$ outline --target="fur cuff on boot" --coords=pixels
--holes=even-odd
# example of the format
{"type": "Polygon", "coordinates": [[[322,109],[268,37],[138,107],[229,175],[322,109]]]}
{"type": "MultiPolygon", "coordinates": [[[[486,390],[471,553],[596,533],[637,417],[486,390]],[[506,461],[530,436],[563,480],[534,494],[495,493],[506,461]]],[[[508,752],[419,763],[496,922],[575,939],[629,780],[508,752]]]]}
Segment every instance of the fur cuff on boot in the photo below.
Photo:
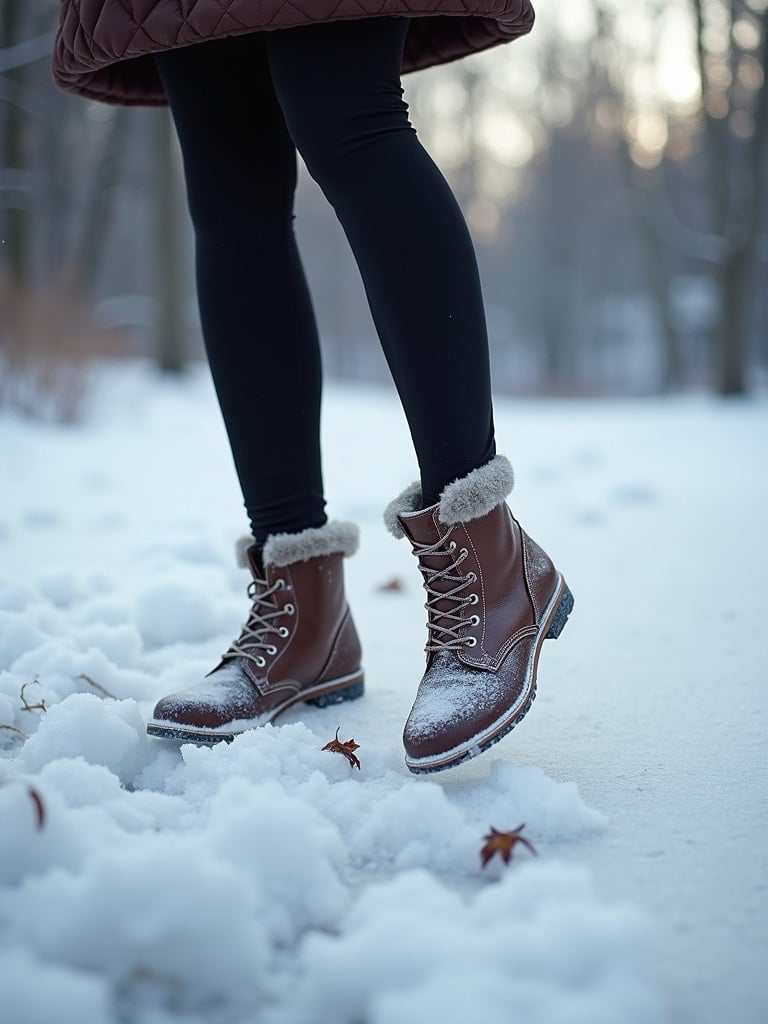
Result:
{"type": "MultiPolygon", "coordinates": [[[[279,567],[321,556],[339,553],[345,556],[351,556],[357,551],[359,540],[359,529],[353,522],[333,520],[318,528],[308,528],[297,533],[280,533],[270,535],[265,542],[262,552],[263,564],[279,567]]],[[[253,537],[246,535],[238,540],[236,546],[237,563],[242,569],[248,566],[247,551],[254,543],[253,537]]]]}
{"type": "MultiPolygon", "coordinates": [[[[438,505],[440,521],[445,524],[467,522],[484,516],[504,500],[511,493],[514,483],[513,468],[504,455],[496,455],[490,462],[447,485],[441,494],[438,505]]],[[[420,484],[415,481],[386,507],[383,518],[386,528],[397,538],[404,537],[397,515],[421,511],[422,498],[420,484]]]]}

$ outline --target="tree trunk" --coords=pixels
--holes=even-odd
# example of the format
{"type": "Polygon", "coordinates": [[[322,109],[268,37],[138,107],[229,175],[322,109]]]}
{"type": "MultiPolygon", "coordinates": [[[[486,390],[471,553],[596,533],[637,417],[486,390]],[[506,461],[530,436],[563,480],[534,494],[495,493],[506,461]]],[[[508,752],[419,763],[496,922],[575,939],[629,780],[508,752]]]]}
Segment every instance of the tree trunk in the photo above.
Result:
{"type": "Polygon", "coordinates": [[[104,136],[100,156],[93,170],[87,205],[82,216],[82,230],[75,248],[69,273],[73,285],[78,291],[87,292],[94,272],[102,260],[109,235],[113,190],[119,176],[129,119],[129,107],[117,107],[112,114],[109,122],[104,128],[104,136]]]}
{"type": "MultiPolygon", "coordinates": [[[[24,112],[15,102],[5,104],[3,123],[2,142],[0,151],[3,155],[1,170],[11,171],[18,175],[20,187],[0,195],[4,202],[4,243],[0,249],[6,269],[8,283],[13,291],[20,290],[29,284],[30,270],[30,257],[29,202],[22,190],[23,183],[22,174],[26,169],[25,150],[24,112]]],[[[22,0],[3,0],[0,27],[0,49],[12,46],[20,41],[22,17],[22,0]]],[[[5,77],[12,86],[20,85],[23,77],[24,67],[8,69],[5,77]]]]}
{"type": "Polygon", "coordinates": [[[667,246],[658,228],[663,191],[665,187],[660,170],[656,174],[652,184],[646,186],[642,184],[640,176],[634,169],[626,139],[621,139],[621,157],[628,186],[634,194],[635,201],[633,208],[643,246],[643,254],[648,276],[648,283],[658,323],[662,345],[662,377],[660,384],[662,392],[669,393],[683,386],[685,373],[676,329],[674,325],[670,301],[670,275],[667,246]]]}
{"type": "Polygon", "coordinates": [[[170,117],[167,111],[161,110],[156,113],[155,143],[156,163],[155,173],[157,206],[155,221],[157,230],[156,251],[158,256],[157,275],[158,284],[155,356],[158,367],[165,373],[180,374],[185,369],[186,355],[183,309],[183,276],[181,264],[181,203],[179,173],[174,154],[174,139],[170,117]]]}
{"type": "Polygon", "coordinates": [[[720,277],[721,303],[721,318],[718,331],[717,358],[718,378],[715,385],[721,395],[743,395],[747,389],[747,340],[749,332],[749,318],[751,287],[751,273],[753,262],[749,248],[745,247],[735,251],[722,267],[720,277]]]}

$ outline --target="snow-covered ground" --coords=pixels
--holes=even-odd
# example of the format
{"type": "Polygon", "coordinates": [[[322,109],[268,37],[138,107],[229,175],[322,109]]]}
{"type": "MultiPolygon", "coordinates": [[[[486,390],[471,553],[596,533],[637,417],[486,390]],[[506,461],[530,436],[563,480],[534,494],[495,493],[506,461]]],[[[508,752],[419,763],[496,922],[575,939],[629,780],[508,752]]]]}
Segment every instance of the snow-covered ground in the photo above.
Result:
{"type": "Polygon", "coordinates": [[[329,514],[361,524],[361,551],[347,562],[348,590],[365,649],[367,698],[340,707],[292,713],[272,727],[209,750],[147,739],[143,724],[156,698],[204,674],[235,634],[247,610],[244,575],[234,567],[233,544],[246,525],[217,409],[204,373],[177,386],[134,366],[102,374],[86,424],[63,430],[0,416],[0,727],[0,835],[0,1017],[9,1024],[448,1024],[512,1020],[527,1024],[763,1024],[768,1018],[768,850],[765,597],[768,409],[764,402],[722,403],[702,398],[627,402],[498,402],[498,446],[516,465],[513,509],[566,575],[577,604],[561,640],[545,645],[535,709],[517,730],[477,761],[437,776],[411,777],[403,765],[400,733],[421,671],[425,627],[419,576],[405,543],[392,540],[379,521],[383,506],[416,475],[400,408],[388,390],[330,387],[323,410],[329,514]],[[539,852],[480,869],[480,847],[490,826],[511,830],[522,823],[539,852]],[[337,729],[360,744],[361,770],[322,748],[337,729]],[[379,589],[395,577],[404,589],[379,589]]]}

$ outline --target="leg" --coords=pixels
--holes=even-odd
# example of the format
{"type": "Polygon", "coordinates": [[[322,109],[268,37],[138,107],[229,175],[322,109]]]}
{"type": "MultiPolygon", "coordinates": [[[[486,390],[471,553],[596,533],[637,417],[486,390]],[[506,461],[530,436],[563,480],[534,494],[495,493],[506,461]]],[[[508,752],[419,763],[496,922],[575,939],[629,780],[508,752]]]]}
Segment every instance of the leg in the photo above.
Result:
{"type": "Polygon", "coordinates": [[[362,273],[375,321],[408,417],[421,467],[421,487],[410,487],[389,505],[385,518],[396,535],[410,538],[427,591],[428,626],[427,665],[404,734],[407,766],[414,772],[435,771],[455,765],[487,749],[523,719],[534,697],[539,656],[545,638],[559,636],[574,601],[555,565],[514,520],[504,500],[512,487],[512,466],[494,451],[487,348],[482,300],[472,245],[463,220],[448,187],[412,132],[400,93],[398,73],[405,23],[386,18],[292,30],[267,40],[274,82],[292,137],[344,226],[362,273]]]}
{"type": "Polygon", "coordinates": [[[304,703],[322,706],[359,697],[363,692],[360,643],[345,596],[342,562],[357,546],[357,529],[348,523],[325,523],[319,445],[320,361],[315,321],[293,233],[293,199],[296,181],[296,154],[271,85],[261,34],[185,47],[159,57],[158,65],[180,136],[196,238],[199,301],[207,349],[256,541],[238,547],[252,577],[248,590],[252,608],[240,634],[204,680],[158,701],[147,730],[153,735],[205,743],[231,740],[238,732],[272,722],[290,707],[304,703]]]}
{"type": "Polygon", "coordinates": [[[296,154],[273,90],[261,33],[190,46],[158,55],[155,60],[169,100],[182,148],[190,209],[195,230],[198,296],[206,348],[254,536],[261,543],[270,533],[316,527],[325,523],[319,437],[321,366],[315,319],[293,232],[293,200],[296,182],[296,154]]]}
{"type": "Polygon", "coordinates": [[[399,78],[407,19],[384,17],[309,26],[269,34],[266,45],[273,81],[290,133],[312,174],[335,209],[360,268],[374,320],[408,420],[420,467],[424,504],[433,503],[447,483],[488,462],[495,453],[487,338],[483,303],[474,250],[464,219],[447,183],[419,141],[409,122],[399,78]]]}

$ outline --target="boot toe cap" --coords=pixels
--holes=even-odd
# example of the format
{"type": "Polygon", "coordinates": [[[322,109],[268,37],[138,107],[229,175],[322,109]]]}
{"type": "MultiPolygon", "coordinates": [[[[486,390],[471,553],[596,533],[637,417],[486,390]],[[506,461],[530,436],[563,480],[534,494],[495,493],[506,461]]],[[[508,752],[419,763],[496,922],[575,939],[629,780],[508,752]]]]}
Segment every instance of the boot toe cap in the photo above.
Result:
{"type": "Polygon", "coordinates": [[[214,728],[227,723],[238,717],[220,703],[215,703],[198,699],[191,699],[186,693],[170,694],[161,699],[154,708],[153,719],[158,722],[202,728],[214,728]]]}
{"type": "Polygon", "coordinates": [[[186,690],[165,696],[156,704],[153,714],[153,721],[200,728],[211,729],[226,725],[234,721],[253,718],[259,714],[256,692],[237,664],[230,664],[222,667],[196,685],[186,690]]]}
{"type": "Polygon", "coordinates": [[[457,758],[462,757],[498,725],[519,702],[524,688],[522,666],[516,666],[516,671],[489,672],[464,665],[452,652],[439,652],[421,682],[416,699],[404,729],[403,739],[407,760],[411,762],[437,757],[457,751],[457,758]]]}

